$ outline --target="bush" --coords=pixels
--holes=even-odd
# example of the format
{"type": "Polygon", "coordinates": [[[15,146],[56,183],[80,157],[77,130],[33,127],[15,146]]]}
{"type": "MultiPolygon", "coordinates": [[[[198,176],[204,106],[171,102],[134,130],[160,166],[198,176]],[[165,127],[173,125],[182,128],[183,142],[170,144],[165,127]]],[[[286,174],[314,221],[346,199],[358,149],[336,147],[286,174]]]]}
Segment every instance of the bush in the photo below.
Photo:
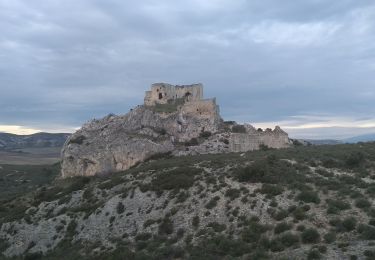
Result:
{"type": "Polygon", "coordinates": [[[220,224],[217,222],[211,222],[209,223],[208,223],[207,227],[213,228],[212,229],[216,232],[221,232],[225,230],[226,229],[226,225],[224,224],[220,224]]]}
{"type": "Polygon", "coordinates": [[[370,203],[367,199],[363,198],[359,198],[361,199],[357,199],[355,202],[355,206],[358,208],[367,208],[371,207],[371,201],[370,203]]]}
{"type": "Polygon", "coordinates": [[[166,217],[162,221],[159,225],[159,227],[158,231],[160,235],[169,235],[173,233],[174,229],[173,223],[170,219],[166,217]]]}
{"type": "Polygon", "coordinates": [[[346,231],[349,231],[347,232],[354,230],[356,228],[357,220],[353,217],[347,217],[347,218],[343,220],[342,225],[346,231]]]}
{"type": "Polygon", "coordinates": [[[232,128],[232,132],[235,133],[246,133],[246,129],[244,125],[234,125],[232,128]]]}
{"type": "Polygon", "coordinates": [[[284,219],[289,216],[289,212],[286,210],[280,210],[278,211],[274,214],[272,216],[275,220],[279,221],[284,219]]]}
{"type": "Polygon", "coordinates": [[[320,240],[320,236],[319,232],[315,229],[311,228],[309,228],[305,230],[301,233],[301,236],[302,242],[306,244],[311,243],[318,243],[320,240]]]}
{"type": "Polygon", "coordinates": [[[67,225],[66,236],[71,237],[72,237],[76,234],[77,222],[75,220],[71,220],[68,226],[67,225]]]}
{"type": "Polygon", "coordinates": [[[306,191],[299,192],[301,193],[297,196],[297,200],[299,200],[308,203],[314,203],[318,204],[320,203],[320,199],[318,193],[314,191],[304,190],[306,191]]]}
{"type": "Polygon", "coordinates": [[[246,226],[242,233],[242,239],[243,241],[251,243],[256,242],[260,239],[262,233],[263,233],[268,230],[267,226],[262,225],[257,222],[260,220],[256,219],[252,219],[254,220],[247,221],[245,222],[245,226],[246,226]]]}
{"type": "Polygon", "coordinates": [[[205,131],[200,133],[200,137],[205,138],[207,138],[211,136],[213,134],[209,131],[205,131]]]}
{"type": "Polygon", "coordinates": [[[296,220],[302,220],[306,218],[306,212],[302,207],[298,207],[297,209],[293,211],[293,215],[296,220]]]}
{"type": "Polygon", "coordinates": [[[137,234],[135,237],[135,240],[138,241],[144,241],[149,240],[152,236],[152,234],[150,233],[139,233],[141,234],[137,234]]]}
{"type": "Polygon", "coordinates": [[[70,144],[76,144],[80,145],[84,143],[83,142],[86,138],[85,136],[81,135],[74,137],[73,135],[72,137],[69,141],[70,144]]]}
{"type": "Polygon", "coordinates": [[[357,167],[364,161],[365,157],[363,153],[361,152],[353,152],[355,153],[351,153],[346,159],[345,162],[347,166],[352,167],[357,167]]]}
{"type": "Polygon", "coordinates": [[[190,140],[185,142],[185,144],[184,142],[185,146],[195,146],[199,145],[198,139],[196,138],[191,138],[190,140]]]}
{"type": "Polygon", "coordinates": [[[261,189],[259,191],[264,194],[266,194],[270,196],[276,196],[282,194],[282,193],[284,190],[280,185],[264,184],[263,184],[261,189]]]}
{"type": "Polygon", "coordinates": [[[233,188],[226,190],[225,195],[225,196],[230,198],[231,200],[235,200],[234,199],[239,197],[241,193],[242,192],[238,189],[233,188]]]}
{"type": "Polygon", "coordinates": [[[281,235],[280,240],[283,245],[287,247],[289,247],[294,246],[294,245],[299,243],[299,237],[296,235],[290,232],[284,233],[286,234],[281,235]]]}
{"type": "Polygon", "coordinates": [[[322,257],[318,249],[314,248],[310,250],[308,254],[307,259],[310,260],[321,259],[322,257]]]}
{"type": "Polygon", "coordinates": [[[342,210],[346,210],[351,208],[349,203],[343,200],[329,200],[331,199],[327,200],[328,207],[327,212],[329,214],[336,214],[340,212],[342,210]]]}
{"type": "Polygon", "coordinates": [[[194,216],[192,220],[192,225],[194,228],[198,228],[200,221],[200,220],[199,216],[194,216]]]}
{"type": "Polygon", "coordinates": [[[281,222],[276,225],[274,229],[274,233],[277,234],[284,232],[291,229],[292,227],[292,225],[288,223],[284,222],[281,222]]]}
{"type": "Polygon", "coordinates": [[[285,246],[284,246],[279,238],[276,238],[271,241],[269,246],[271,251],[274,252],[280,252],[285,250],[285,246]]]}
{"type": "Polygon", "coordinates": [[[365,226],[365,227],[361,233],[363,239],[368,240],[375,240],[375,228],[371,226],[365,226]]]}
{"type": "Polygon", "coordinates": [[[324,237],[325,242],[329,244],[333,243],[336,239],[336,233],[334,232],[329,232],[325,234],[324,237]]]}
{"type": "Polygon", "coordinates": [[[122,214],[125,210],[125,207],[122,202],[119,202],[117,205],[116,209],[118,214],[122,214]]]}
{"type": "Polygon", "coordinates": [[[216,207],[218,199],[219,201],[220,199],[220,197],[218,196],[213,197],[205,206],[207,209],[214,209],[212,208],[216,207]]]}
{"type": "Polygon", "coordinates": [[[194,178],[196,174],[197,174],[201,171],[197,169],[192,167],[182,167],[166,172],[157,173],[151,183],[151,189],[158,191],[159,190],[171,190],[173,189],[177,190],[182,189],[186,189],[192,186],[194,182],[194,178]]]}

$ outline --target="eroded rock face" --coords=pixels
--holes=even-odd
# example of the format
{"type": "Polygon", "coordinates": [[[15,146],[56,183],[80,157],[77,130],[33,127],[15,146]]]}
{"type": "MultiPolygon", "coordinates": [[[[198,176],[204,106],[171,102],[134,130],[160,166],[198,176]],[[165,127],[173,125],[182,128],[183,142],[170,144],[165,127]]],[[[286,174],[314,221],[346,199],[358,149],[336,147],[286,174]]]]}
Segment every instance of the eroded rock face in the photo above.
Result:
{"type": "Polygon", "coordinates": [[[86,124],[66,141],[62,151],[62,177],[77,176],[89,176],[125,170],[155,154],[165,153],[173,151],[176,147],[178,143],[187,141],[199,136],[203,129],[207,131],[217,132],[221,119],[217,113],[213,112],[211,116],[197,116],[191,113],[185,113],[179,109],[171,113],[164,113],[156,112],[151,108],[143,106],[139,106],[123,116],[110,115],[100,120],[94,120],[86,124]]]}
{"type": "Polygon", "coordinates": [[[200,85],[186,86],[186,91],[180,86],[176,86],[177,91],[169,84],[167,90],[158,86],[152,88],[152,96],[148,91],[145,97],[153,97],[152,102],[150,98],[145,99],[145,105],[136,107],[127,114],[119,116],[109,115],[99,120],[93,120],[87,123],[79,130],[68,138],[62,150],[62,177],[79,176],[89,176],[126,170],[154,155],[169,152],[177,156],[182,155],[212,153],[241,152],[259,149],[262,145],[274,148],[284,148],[289,146],[289,139],[287,134],[278,127],[273,130],[260,131],[249,125],[239,125],[234,122],[225,125],[219,114],[219,109],[215,99],[200,99],[204,88],[200,85]],[[166,96],[176,97],[171,99],[165,99],[166,96]],[[162,97],[159,101],[158,92],[162,97]]]}

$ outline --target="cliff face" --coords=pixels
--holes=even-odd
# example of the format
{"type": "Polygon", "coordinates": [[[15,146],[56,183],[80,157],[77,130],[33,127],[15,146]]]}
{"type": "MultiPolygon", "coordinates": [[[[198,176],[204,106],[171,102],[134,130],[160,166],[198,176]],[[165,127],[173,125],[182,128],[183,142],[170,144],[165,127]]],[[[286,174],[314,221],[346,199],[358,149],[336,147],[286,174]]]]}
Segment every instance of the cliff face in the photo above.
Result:
{"type": "MultiPolygon", "coordinates": [[[[235,124],[228,125],[224,123],[219,114],[219,108],[216,104],[215,99],[199,100],[190,100],[191,96],[188,95],[184,98],[178,98],[159,103],[155,99],[155,105],[149,106],[139,106],[122,116],[109,115],[99,120],[92,120],[67,139],[62,151],[62,177],[79,176],[89,176],[125,170],[157,154],[170,153],[177,156],[181,155],[230,152],[241,152],[259,149],[263,145],[274,148],[283,148],[289,145],[288,135],[279,128],[262,132],[256,130],[251,126],[242,126],[235,124]]],[[[164,91],[155,87],[153,91],[164,91]]]]}
{"type": "Polygon", "coordinates": [[[217,132],[220,120],[219,115],[214,113],[209,117],[203,117],[197,116],[191,113],[183,113],[179,110],[169,113],[158,112],[151,108],[143,106],[139,106],[123,116],[118,116],[110,115],[100,120],[94,120],[86,124],[69,138],[65,144],[62,153],[62,176],[64,177],[80,175],[87,176],[125,170],[138,163],[155,154],[165,153],[170,152],[176,149],[178,143],[187,141],[192,139],[198,137],[202,130],[217,132]]]}

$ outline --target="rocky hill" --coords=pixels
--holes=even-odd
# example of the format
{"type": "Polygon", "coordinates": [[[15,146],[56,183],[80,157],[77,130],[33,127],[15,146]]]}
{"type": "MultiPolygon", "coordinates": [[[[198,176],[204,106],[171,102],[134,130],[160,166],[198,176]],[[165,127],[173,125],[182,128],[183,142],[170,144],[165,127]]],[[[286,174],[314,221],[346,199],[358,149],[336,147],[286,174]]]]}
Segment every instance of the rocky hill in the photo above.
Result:
{"type": "Polygon", "coordinates": [[[167,153],[177,156],[186,155],[207,154],[237,152],[244,152],[258,149],[262,147],[277,148],[287,148],[290,144],[288,135],[277,126],[274,130],[268,129],[256,129],[250,125],[240,125],[235,122],[224,122],[220,116],[219,109],[215,99],[203,99],[203,86],[199,84],[183,86],[175,86],[163,83],[152,84],[151,90],[146,92],[144,105],[138,106],[125,115],[118,116],[110,115],[98,120],[92,120],[86,124],[68,139],[62,151],[62,177],[77,176],[88,176],[123,171],[149,158],[167,153]]]}
{"type": "Polygon", "coordinates": [[[19,135],[7,133],[0,133],[0,150],[9,150],[29,148],[35,148],[56,147],[62,147],[70,134],[64,133],[59,133],[55,134],[51,133],[41,133],[43,132],[29,135],[19,135]]]}
{"type": "Polygon", "coordinates": [[[366,144],[321,146],[298,146],[285,149],[266,149],[243,153],[192,155],[152,159],[124,171],[108,176],[99,176],[58,179],[34,191],[0,203],[0,251],[4,258],[21,259],[245,259],[375,259],[375,142],[366,144]]]}

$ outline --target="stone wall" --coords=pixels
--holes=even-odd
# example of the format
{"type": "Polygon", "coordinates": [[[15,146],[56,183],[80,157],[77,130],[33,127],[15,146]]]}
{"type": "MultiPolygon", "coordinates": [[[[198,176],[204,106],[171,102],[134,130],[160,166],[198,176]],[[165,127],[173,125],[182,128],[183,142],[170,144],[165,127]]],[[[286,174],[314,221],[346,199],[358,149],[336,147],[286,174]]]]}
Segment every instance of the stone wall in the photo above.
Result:
{"type": "Polygon", "coordinates": [[[195,101],[203,99],[203,84],[181,85],[174,85],[163,83],[156,83],[151,85],[151,91],[146,91],[144,101],[145,106],[152,106],[156,104],[156,103],[161,104],[165,104],[169,102],[167,101],[183,98],[189,101],[195,101]]]}
{"type": "Polygon", "coordinates": [[[232,133],[229,139],[230,141],[229,145],[229,149],[233,152],[243,152],[255,150],[259,149],[262,144],[270,148],[277,148],[277,149],[289,147],[290,143],[289,141],[288,134],[282,130],[277,125],[274,130],[268,130],[260,132],[258,131],[254,131],[243,133],[232,133]]]}

